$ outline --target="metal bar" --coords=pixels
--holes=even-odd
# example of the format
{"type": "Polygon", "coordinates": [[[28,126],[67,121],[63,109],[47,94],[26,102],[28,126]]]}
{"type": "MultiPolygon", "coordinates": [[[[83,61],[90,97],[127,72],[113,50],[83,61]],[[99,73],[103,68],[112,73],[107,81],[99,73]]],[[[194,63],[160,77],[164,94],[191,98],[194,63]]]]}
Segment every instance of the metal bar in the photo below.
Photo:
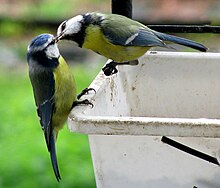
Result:
{"type": "MultiPolygon", "coordinates": [[[[152,29],[160,32],[169,33],[213,33],[217,34],[220,33],[220,26],[200,25],[169,25],[147,24],[148,27],[152,29]]],[[[57,28],[57,26],[64,20],[48,20],[42,19],[28,20],[13,18],[4,17],[0,17],[0,24],[6,22],[11,22],[26,25],[26,27],[37,27],[41,26],[53,28],[57,28]]],[[[126,0],[121,0],[119,4],[116,0],[112,0],[112,5],[113,5],[112,10],[115,13],[121,14],[129,17],[132,16],[132,4],[130,4],[128,2],[132,3],[130,2],[133,0],[129,0],[122,6],[121,2],[125,1],[126,0]],[[116,4],[117,5],[119,6],[117,8],[116,4]],[[113,3],[115,1],[116,3],[113,3]]]]}
{"type": "Polygon", "coordinates": [[[220,26],[201,25],[148,25],[148,27],[152,29],[157,31],[167,33],[165,32],[174,33],[220,33],[220,26]]]}
{"type": "Polygon", "coordinates": [[[132,0],[112,0],[111,6],[112,8],[112,13],[115,14],[119,14],[127,17],[132,18],[132,0]]]}
{"type": "Polygon", "coordinates": [[[165,136],[163,136],[161,140],[163,142],[169,145],[178,149],[194,156],[207,161],[211,163],[215,164],[219,166],[220,165],[217,159],[217,158],[211,156],[194,149],[182,144],[171,139],[165,136]]]}

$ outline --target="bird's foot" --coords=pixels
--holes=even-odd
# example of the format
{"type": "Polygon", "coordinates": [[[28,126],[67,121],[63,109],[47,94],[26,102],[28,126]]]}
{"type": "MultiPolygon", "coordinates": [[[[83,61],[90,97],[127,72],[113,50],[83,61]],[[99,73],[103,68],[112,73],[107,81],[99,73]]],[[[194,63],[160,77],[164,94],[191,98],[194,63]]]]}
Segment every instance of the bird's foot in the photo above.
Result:
{"type": "Polygon", "coordinates": [[[79,105],[90,105],[93,109],[94,105],[87,99],[80,101],[74,101],[72,105],[72,108],[79,105]]]}
{"type": "Polygon", "coordinates": [[[87,88],[83,89],[77,96],[78,101],[82,96],[89,93],[89,91],[94,91],[96,93],[95,89],[91,88],[87,88]]]}
{"type": "Polygon", "coordinates": [[[102,69],[102,70],[106,76],[109,76],[117,73],[118,71],[116,68],[116,67],[118,64],[119,63],[113,61],[105,65],[102,69]]]}
{"type": "Polygon", "coordinates": [[[139,63],[138,60],[131,60],[133,61],[120,62],[122,63],[115,62],[113,61],[105,65],[102,69],[105,75],[108,76],[112,75],[117,73],[118,71],[116,68],[117,65],[133,65],[131,66],[136,65],[139,63]]]}

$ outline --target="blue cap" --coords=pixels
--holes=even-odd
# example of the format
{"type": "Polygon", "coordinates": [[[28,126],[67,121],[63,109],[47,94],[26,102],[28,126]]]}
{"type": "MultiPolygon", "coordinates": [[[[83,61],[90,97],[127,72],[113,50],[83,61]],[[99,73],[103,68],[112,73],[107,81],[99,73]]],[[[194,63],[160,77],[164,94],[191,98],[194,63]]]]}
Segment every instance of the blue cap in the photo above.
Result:
{"type": "Polygon", "coordinates": [[[38,47],[43,45],[44,44],[48,41],[48,39],[53,37],[53,35],[49,34],[43,34],[39,35],[36,37],[31,41],[29,46],[30,48],[34,46],[34,47],[38,47]]]}

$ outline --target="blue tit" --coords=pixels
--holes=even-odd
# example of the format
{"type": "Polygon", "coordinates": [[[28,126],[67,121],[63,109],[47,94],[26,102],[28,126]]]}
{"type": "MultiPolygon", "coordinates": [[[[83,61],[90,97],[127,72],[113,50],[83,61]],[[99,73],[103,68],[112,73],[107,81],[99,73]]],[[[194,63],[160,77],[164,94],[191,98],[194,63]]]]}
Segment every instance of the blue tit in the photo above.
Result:
{"type": "MultiPolygon", "coordinates": [[[[41,34],[33,39],[30,43],[27,50],[27,59],[29,67],[29,77],[32,85],[35,101],[37,108],[37,113],[39,117],[42,130],[44,134],[48,151],[49,151],[54,173],[58,182],[61,180],[56,154],[55,144],[59,131],[63,126],[68,117],[68,115],[72,108],[73,107],[79,104],[92,104],[87,100],[77,101],[75,80],[74,79],[67,64],[60,54],[57,46],[55,37],[50,34],[41,34]]],[[[80,97],[85,93],[91,89],[85,89],[81,95],[80,93],[80,97]]]]}
{"type": "Polygon", "coordinates": [[[128,61],[135,61],[145,53],[151,47],[158,46],[163,47],[167,47],[165,41],[173,42],[182,45],[204,52],[208,50],[205,46],[194,41],[166,34],[155,31],[142,24],[138,22],[123,16],[115,14],[105,14],[96,12],[86,13],[87,14],[78,15],[61,23],[57,31],[57,36],[58,40],[64,39],[76,42],[78,46],[84,48],[89,49],[101,55],[113,60],[112,65],[129,64],[128,61]]]}

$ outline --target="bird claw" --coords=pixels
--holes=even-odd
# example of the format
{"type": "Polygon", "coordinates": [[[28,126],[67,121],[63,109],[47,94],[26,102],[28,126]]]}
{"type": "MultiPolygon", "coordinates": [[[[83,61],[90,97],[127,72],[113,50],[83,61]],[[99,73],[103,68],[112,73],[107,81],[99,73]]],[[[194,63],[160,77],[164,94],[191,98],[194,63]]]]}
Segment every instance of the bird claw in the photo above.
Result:
{"type": "Polygon", "coordinates": [[[87,99],[80,101],[74,101],[72,105],[72,108],[79,105],[91,105],[92,109],[94,107],[93,103],[92,103],[87,99]]]}
{"type": "Polygon", "coordinates": [[[138,60],[134,60],[130,61],[127,61],[119,63],[117,62],[112,61],[104,66],[102,69],[102,70],[106,76],[109,76],[117,73],[118,71],[116,68],[117,65],[138,65],[138,60]]]}
{"type": "Polygon", "coordinates": [[[89,93],[89,91],[94,91],[96,94],[96,90],[92,88],[86,88],[82,90],[80,94],[77,95],[77,96],[78,101],[82,96],[89,93]]]}
{"type": "Polygon", "coordinates": [[[102,70],[106,76],[109,76],[117,73],[119,71],[116,69],[116,65],[118,65],[114,62],[111,62],[107,64],[102,68],[102,70]]]}
{"type": "Polygon", "coordinates": [[[93,103],[92,103],[87,99],[86,99],[82,101],[78,101],[78,104],[81,105],[91,105],[92,109],[94,107],[93,103]]]}

